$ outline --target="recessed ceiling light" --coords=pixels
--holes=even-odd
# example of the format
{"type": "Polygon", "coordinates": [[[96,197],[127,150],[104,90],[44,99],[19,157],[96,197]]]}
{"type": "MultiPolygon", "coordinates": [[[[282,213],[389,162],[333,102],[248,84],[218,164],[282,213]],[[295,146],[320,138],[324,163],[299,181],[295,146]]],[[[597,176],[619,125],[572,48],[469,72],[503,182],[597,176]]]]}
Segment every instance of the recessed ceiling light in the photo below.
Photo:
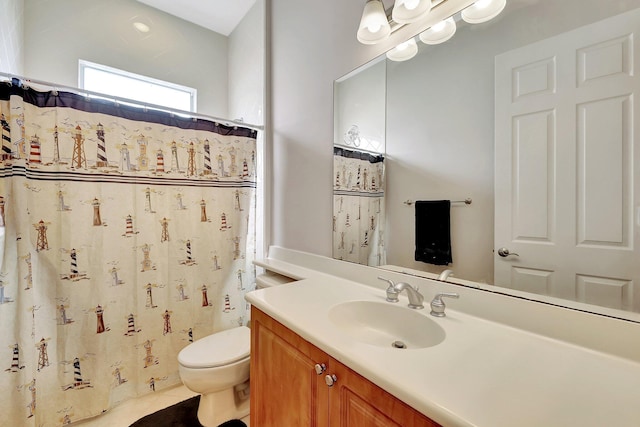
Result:
{"type": "Polygon", "coordinates": [[[141,22],[134,22],[133,25],[136,29],[137,30],[143,33],[146,33],[150,31],[150,27],[147,25],[141,22]]]}

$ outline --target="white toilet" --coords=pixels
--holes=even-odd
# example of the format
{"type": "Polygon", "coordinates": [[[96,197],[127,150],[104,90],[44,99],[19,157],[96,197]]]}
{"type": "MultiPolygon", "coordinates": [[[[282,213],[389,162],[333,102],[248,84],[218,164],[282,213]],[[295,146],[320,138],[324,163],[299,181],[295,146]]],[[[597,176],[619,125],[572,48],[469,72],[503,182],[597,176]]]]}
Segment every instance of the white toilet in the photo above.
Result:
{"type": "MultiPolygon", "coordinates": [[[[201,395],[198,411],[198,418],[201,424],[206,427],[215,427],[231,419],[240,419],[249,415],[250,329],[244,325],[212,334],[195,341],[182,349],[178,355],[179,373],[182,381],[187,388],[201,395]]],[[[266,273],[256,277],[256,287],[261,288],[288,283],[294,280],[290,278],[273,273],[266,273]]]]}
{"type": "Polygon", "coordinates": [[[198,418],[201,424],[206,427],[216,427],[229,419],[239,419],[249,415],[249,389],[250,353],[250,329],[244,325],[209,335],[190,344],[180,351],[178,357],[180,378],[187,388],[201,395],[198,411],[198,418]]]}

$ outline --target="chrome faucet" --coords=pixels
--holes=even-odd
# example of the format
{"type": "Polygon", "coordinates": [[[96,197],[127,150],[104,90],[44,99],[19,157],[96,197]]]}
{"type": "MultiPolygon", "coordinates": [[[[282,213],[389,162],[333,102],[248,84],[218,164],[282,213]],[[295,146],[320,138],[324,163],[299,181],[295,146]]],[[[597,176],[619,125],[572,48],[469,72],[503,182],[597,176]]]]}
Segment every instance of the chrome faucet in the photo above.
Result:
{"type": "Polygon", "coordinates": [[[459,298],[459,294],[455,293],[438,293],[431,302],[431,310],[430,315],[437,317],[446,317],[445,310],[446,306],[442,300],[442,297],[459,298]]]}
{"type": "Polygon", "coordinates": [[[395,288],[395,284],[392,280],[384,278],[379,276],[378,279],[384,281],[386,281],[389,285],[387,289],[386,290],[386,301],[391,302],[395,303],[399,301],[398,298],[399,290],[398,292],[395,288]]]}
{"type": "Polygon", "coordinates": [[[423,303],[424,297],[418,290],[418,289],[413,287],[409,284],[405,282],[400,282],[393,287],[399,293],[406,289],[409,302],[408,307],[414,309],[420,309],[424,308],[423,303]]]}
{"type": "Polygon", "coordinates": [[[445,281],[449,278],[448,277],[453,275],[453,271],[451,269],[447,269],[443,271],[442,271],[438,277],[437,280],[441,281],[445,281]]]}

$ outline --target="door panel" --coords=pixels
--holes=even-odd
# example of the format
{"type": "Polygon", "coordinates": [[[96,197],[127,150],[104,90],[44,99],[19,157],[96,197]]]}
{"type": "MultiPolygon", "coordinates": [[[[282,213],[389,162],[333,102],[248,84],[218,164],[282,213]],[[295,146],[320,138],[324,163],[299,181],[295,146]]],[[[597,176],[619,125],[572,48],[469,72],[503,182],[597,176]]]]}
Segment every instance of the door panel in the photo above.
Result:
{"type": "Polygon", "coordinates": [[[331,373],[336,375],[337,380],[330,391],[330,427],[440,427],[437,423],[402,402],[336,360],[331,359],[331,373]]]}
{"type": "Polygon", "coordinates": [[[514,148],[513,159],[512,194],[514,217],[512,240],[528,240],[542,242],[553,242],[553,226],[555,177],[553,168],[555,151],[555,110],[546,110],[518,116],[514,118],[513,128],[514,132],[513,138],[514,148]]]}
{"type": "Polygon", "coordinates": [[[624,201],[629,199],[631,186],[629,168],[625,159],[630,157],[632,142],[631,116],[632,102],[629,95],[599,100],[578,105],[577,141],[578,227],[577,245],[598,245],[620,247],[629,247],[630,233],[632,226],[629,210],[624,201]]]}

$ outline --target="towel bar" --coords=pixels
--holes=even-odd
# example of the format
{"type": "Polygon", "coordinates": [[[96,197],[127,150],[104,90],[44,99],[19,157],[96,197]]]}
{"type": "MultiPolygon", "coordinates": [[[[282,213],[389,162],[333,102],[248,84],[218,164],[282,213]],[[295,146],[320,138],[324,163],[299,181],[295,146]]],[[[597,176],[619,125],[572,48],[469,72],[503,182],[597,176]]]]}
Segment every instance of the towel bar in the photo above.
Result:
{"type": "MultiPolygon", "coordinates": [[[[471,198],[467,198],[464,200],[455,200],[450,202],[453,203],[463,203],[467,205],[473,204],[472,203],[472,199],[471,198]]],[[[415,202],[411,200],[407,200],[403,202],[403,203],[409,206],[410,206],[415,202]]]]}

